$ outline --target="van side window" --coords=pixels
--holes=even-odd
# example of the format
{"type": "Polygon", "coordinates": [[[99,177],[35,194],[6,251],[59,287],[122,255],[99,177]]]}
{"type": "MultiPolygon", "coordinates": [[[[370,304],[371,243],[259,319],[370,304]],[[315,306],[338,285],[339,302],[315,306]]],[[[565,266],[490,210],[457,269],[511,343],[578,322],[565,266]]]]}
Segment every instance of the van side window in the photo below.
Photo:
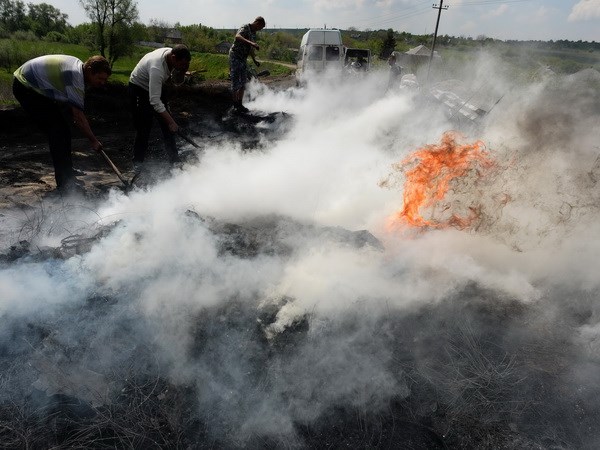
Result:
{"type": "Polygon", "coordinates": [[[328,46],[326,49],[326,60],[329,61],[335,61],[340,59],[340,48],[336,46],[328,46]]]}
{"type": "Polygon", "coordinates": [[[311,61],[321,61],[323,58],[323,48],[319,46],[310,46],[309,49],[309,54],[308,59],[311,61]]]}

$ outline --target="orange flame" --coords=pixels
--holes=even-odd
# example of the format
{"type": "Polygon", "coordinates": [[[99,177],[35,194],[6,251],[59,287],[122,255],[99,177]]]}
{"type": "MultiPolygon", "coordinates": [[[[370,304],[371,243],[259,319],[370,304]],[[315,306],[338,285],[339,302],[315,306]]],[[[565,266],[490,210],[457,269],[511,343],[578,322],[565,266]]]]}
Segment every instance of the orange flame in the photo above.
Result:
{"type": "MultiPolygon", "coordinates": [[[[403,208],[388,219],[388,227],[390,231],[403,226],[445,228],[451,226],[462,229],[469,227],[480,216],[480,207],[470,206],[468,216],[463,218],[453,213],[450,218],[443,220],[427,220],[420,214],[421,208],[434,206],[440,202],[451,188],[452,182],[473,173],[480,179],[484,170],[493,167],[494,163],[485,150],[485,144],[481,141],[461,145],[457,143],[458,138],[463,138],[460,134],[453,132],[447,132],[443,134],[440,144],[434,145],[428,145],[416,151],[400,162],[393,165],[394,169],[404,172],[405,176],[403,200],[403,208]]],[[[389,183],[385,181],[380,184],[385,186],[389,183]]]]}

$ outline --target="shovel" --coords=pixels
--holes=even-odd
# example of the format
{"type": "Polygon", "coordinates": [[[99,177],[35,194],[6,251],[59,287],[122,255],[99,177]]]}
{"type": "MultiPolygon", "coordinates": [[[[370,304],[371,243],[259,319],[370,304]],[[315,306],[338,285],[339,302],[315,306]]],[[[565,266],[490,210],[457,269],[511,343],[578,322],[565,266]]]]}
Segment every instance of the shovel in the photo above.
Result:
{"type": "Polygon", "coordinates": [[[200,148],[200,146],[196,143],[188,136],[183,132],[182,131],[178,131],[177,134],[183,139],[190,144],[196,148],[200,148]]]}
{"type": "Polygon", "coordinates": [[[99,152],[105,160],[111,167],[120,180],[124,185],[127,189],[129,187],[129,183],[123,176],[119,170],[114,164],[104,151],[103,149],[99,149],[99,152]]]}

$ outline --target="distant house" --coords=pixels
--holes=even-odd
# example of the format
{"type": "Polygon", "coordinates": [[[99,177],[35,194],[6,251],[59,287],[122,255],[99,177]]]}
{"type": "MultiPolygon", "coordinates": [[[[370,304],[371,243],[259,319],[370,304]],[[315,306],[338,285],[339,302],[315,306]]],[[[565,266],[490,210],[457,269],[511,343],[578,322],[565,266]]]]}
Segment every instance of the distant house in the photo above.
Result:
{"type": "Polygon", "coordinates": [[[424,45],[420,45],[418,46],[413,48],[405,52],[405,54],[409,55],[424,56],[430,56],[431,51],[426,47],[424,45]]]}
{"type": "Polygon", "coordinates": [[[170,29],[168,30],[167,30],[164,37],[164,41],[169,43],[176,44],[182,43],[182,32],[176,29],[170,29]]]}
{"type": "MultiPolygon", "coordinates": [[[[429,58],[431,55],[431,50],[424,46],[425,45],[420,45],[418,46],[413,48],[404,53],[406,54],[404,55],[409,55],[412,57],[425,57],[429,58]]],[[[438,55],[437,51],[434,51],[433,56],[433,58],[442,58],[438,55]]]]}
{"type": "Polygon", "coordinates": [[[224,54],[228,53],[231,47],[231,45],[229,42],[223,41],[221,42],[215,46],[217,52],[220,53],[224,54]]]}
{"type": "MultiPolygon", "coordinates": [[[[397,56],[399,64],[402,66],[406,66],[414,68],[428,62],[431,55],[431,50],[423,45],[419,45],[403,53],[399,53],[395,52],[397,56]]],[[[441,61],[441,57],[435,50],[433,53],[433,62],[437,63],[441,61]]]]}

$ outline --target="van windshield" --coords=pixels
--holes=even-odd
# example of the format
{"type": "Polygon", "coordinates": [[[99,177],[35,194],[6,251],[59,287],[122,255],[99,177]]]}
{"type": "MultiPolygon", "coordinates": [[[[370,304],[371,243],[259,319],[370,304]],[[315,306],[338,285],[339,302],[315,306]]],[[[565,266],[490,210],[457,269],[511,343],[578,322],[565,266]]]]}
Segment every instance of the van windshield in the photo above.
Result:
{"type": "Polygon", "coordinates": [[[321,61],[323,58],[323,48],[319,46],[310,46],[309,48],[309,52],[308,59],[311,61],[321,61]]]}
{"type": "Polygon", "coordinates": [[[328,61],[332,61],[339,60],[340,58],[340,48],[335,46],[330,46],[326,48],[326,60],[328,61]]]}

